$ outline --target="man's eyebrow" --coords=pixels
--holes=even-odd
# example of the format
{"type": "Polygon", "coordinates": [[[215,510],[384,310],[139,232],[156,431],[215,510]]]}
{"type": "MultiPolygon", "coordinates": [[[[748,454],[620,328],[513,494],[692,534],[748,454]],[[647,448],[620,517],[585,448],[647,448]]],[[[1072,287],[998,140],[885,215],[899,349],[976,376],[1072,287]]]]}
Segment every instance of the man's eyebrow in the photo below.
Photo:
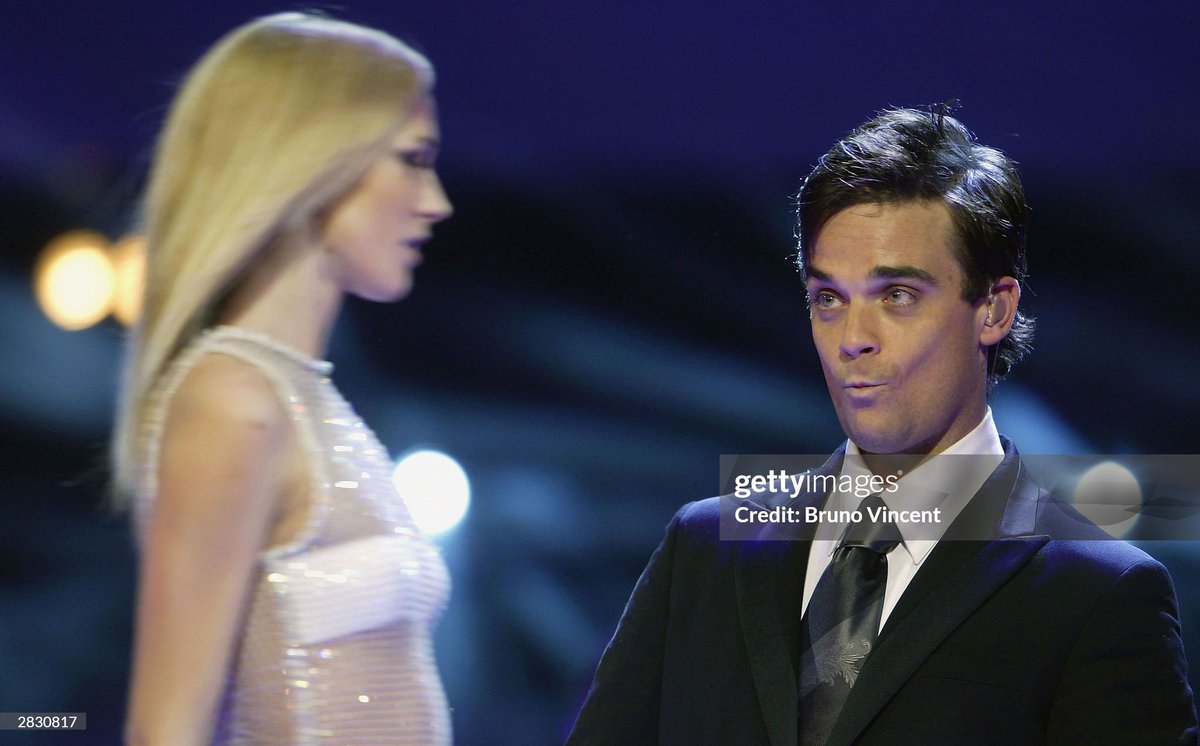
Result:
{"type": "MultiPolygon", "coordinates": [[[[891,266],[881,265],[873,268],[869,276],[873,279],[909,279],[918,280],[934,286],[939,283],[934,275],[926,270],[911,265],[891,266]]],[[[811,266],[806,270],[810,279],[832,284],[834,282],[832,276],[816,267],[811,266]]]]}
{"type": "Polygon", "coordinates": [[[807,274],[810,279],[814,279],[823,282],[832,283],[832,278],[829,274],[824,272],[817,268],[810,265],[807,269],[807,274]]]}
{"type": "Polygon", "coordinates": [[[931,285],[939,284],[937,280],[929,271],[910,265],[900,266],[876,266],[871,270],[870,277],[877,279],[915,279],[931,285]]]}

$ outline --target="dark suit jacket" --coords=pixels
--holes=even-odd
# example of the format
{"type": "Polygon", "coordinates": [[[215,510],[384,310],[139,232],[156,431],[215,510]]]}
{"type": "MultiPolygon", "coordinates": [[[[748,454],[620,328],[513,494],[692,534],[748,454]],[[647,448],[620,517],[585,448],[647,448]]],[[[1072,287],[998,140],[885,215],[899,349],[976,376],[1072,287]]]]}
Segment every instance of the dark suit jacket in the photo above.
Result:
{"type": "MultiPolygon", "coordinates": [[[[1006,457],[928,557],[889,617],[873,652],[865,661],[828,743],[838,744],[1196,743],[1196,715],[1190,692],[1173,587],[1164,568],[1140,550],[1112,539],[1039,489],[1029,477],[1010,441],[1005,440],[1006,457]],[[993,540],[961,528],[983,522],[995,528],[993,540]]],[[[726,496],[688,504],[677,513],[639,581],[604,656],[568,744],[791,745],[798,743],[797,662],[799,656],[801,597],[812,530],[797,541],[719,541],[719,513],[726,496]]],[[[820,471],[839,472],[839,452],[820,471]]],[[[809,495],[809,504],[822,505],[826,495],[809,495]]]]}

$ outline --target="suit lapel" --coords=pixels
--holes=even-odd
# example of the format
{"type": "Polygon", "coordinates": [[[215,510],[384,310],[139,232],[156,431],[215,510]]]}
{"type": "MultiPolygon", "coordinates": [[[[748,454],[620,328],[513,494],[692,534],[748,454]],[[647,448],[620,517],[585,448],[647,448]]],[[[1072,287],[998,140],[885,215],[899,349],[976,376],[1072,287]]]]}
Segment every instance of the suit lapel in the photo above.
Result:
{"type": "Polygon", "coordinates": [[[799,622],[791,623],[788,610],[792,605],[786,601],[789,593],[799,595],[799,585],[788,582],[788,577],[794,575],[802,582],[807,556],[798,550],[807,542],[763,542],[761,543],[741,542],[736,549],[735,580],[739,614],[753,681],[772,746],[795,746],[797,737],[796,723],[798,718],[797,681],[794,664],[799,622]],[[798,574],[789,568],[798,568],[798,574]]]}
{"type": "Polygon", "coordinates": [[[955,629],[1014,575],[1041,549],[1049,537],[1031,535],[1040,492],[1022,467],[1012,443],[1004,439],[1006,457],[939,542],[900,599],[850,693],[828,744],[848,744],[853,742],[926,659],[955,629]],[[985,540],[984,526],[990,526],[995,539],[985,540]]]}
{"type": "Polygon", "coordinates": [[[881,639],[864,666],[842,710],[842,715],[830,736],[828,744],[848,744],[854,741],[932,652],[972,613],[1023,566],[1047,542],[1047,536],[1026,539],[1000,539],[987,544],[927,595],[923,602],[881,639]]]}
{"type": "MultiPolygon", "coordinates": [[[[735,543],[734,574],[739,615],[754,684],[772,746],[793,746],[797,745],[798,699],[796,661],[798,657],[801,601],[811,537],[816,526],[802,526],[798,532],[786,537],[775,535],[777,527],[765,526],[761,541],[741,541],[735,543]]],[[[789,501],[793,506],[822,505],[827,495],[811,493],[789,501]]],[[[841,449],[814,473],[839,473],[842,455],[841,449]]]]}
{"type": "Polygon", "coordinates": [[[1005,459],[988,478],[944,535],[904,592],[881,632],[881,638],[886,636],[935,589],[939,587],[953,572],[964,565],[992,540],[1005,537],[1029,536],[1033,534],[1038,488],[1029,477],[1010,441],[1002,438],[1006,453],[1005,459]]]}

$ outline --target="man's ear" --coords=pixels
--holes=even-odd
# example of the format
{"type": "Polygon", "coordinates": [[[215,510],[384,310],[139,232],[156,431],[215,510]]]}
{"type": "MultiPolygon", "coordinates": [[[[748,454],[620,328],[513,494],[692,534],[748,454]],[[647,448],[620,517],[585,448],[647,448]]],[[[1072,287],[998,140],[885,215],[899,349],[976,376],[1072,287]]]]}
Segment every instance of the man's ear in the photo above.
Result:
{"type": "Polygon", "coordinates": [[[994,281],[988,294],[982,301],[979,310],[981,317],[980,344],[986,348],[999,343],[1009,332],[1015,319],[1020,293],[1019,283],[1015,278],[1006,276],[994,281]]]}

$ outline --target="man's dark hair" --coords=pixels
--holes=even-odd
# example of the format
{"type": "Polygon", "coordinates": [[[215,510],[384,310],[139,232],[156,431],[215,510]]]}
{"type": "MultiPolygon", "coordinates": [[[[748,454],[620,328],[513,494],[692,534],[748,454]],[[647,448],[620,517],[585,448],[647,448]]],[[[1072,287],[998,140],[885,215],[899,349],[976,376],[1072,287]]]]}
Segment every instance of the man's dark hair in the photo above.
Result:
{"type": "MultiPolygon", "coordinates": [[[[841,210],[861,204],[901,204],[914,201],[940,199],[948,206],[956,230],[952,248],[964,275],[962,295],[971,304],[986,296],[995,280],[1010,275],[1023,285],[1026,274],[1025,243],[1027,212],[1022,185],[1014,163],[998,150],[980,145],[962,123],[947,114],[945,104],[933,112],[905,109],[886,110],[839,141],[823,156],[803,184],[797,198],[797,265],[805,279],[815,240],[826,223],[841,210]]],[[[988,351],[989,384],[1001,379],[1032,348],[1033,320],[1018,311],[1009,335],[988,351]]]]}

